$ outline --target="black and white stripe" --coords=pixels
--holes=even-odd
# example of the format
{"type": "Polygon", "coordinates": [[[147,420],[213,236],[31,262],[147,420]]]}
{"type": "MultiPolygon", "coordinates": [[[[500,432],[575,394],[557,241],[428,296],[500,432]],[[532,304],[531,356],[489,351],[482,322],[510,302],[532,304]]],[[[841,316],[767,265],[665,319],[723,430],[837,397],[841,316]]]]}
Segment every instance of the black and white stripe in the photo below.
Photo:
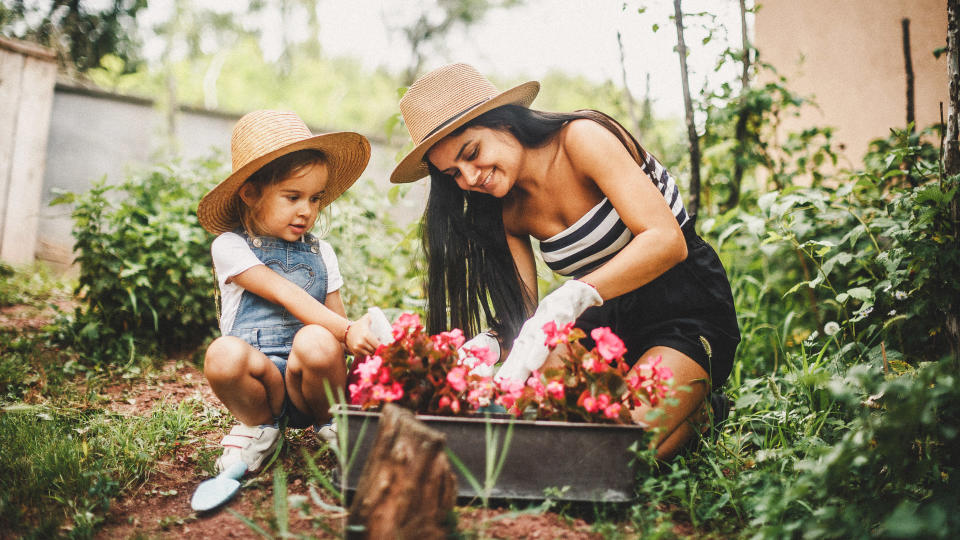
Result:
{"type": "MultiPolygon", "coordinates": [[[[540,243],[540,250],[545,262],[551,270],[559,274],[580,277],[599,267],[619,252],[634,236],[623,222],[610,200],[605,198],[566,230],[540,243]]],[[[664,196],[680,226],[684,226],[689,220],[679,194],[679,190],[674,180],[660,163],[650,156],[645,164],[644,169],[664,196]]]]}

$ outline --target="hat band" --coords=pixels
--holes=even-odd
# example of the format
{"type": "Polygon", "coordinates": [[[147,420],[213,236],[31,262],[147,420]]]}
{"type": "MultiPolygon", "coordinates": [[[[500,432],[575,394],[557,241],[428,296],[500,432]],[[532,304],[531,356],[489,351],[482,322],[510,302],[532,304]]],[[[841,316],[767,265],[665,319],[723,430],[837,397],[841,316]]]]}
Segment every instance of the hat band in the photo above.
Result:
{"type": "Polygon", "coordinates": [[[466,108],[452,116],[437,126],[429,132],[421,139],[421,143],[428,138],[474,108],[491,99],[492,98],[486,98],[466,108]]]}

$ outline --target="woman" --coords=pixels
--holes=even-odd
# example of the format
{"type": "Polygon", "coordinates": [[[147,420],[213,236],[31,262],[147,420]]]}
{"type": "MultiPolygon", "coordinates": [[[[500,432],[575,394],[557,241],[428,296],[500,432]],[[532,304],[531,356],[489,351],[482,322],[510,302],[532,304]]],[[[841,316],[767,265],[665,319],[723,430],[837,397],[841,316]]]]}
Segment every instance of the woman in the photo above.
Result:
{"type": "Polygon", "coordinates": [[[729,284],[716,253],[694,232],[675,183],[661,164],[612,118],[593,110],[565,114],[534,111],[528,108],[540,89],[538,82],[529,82],[501,93],[471,65],[456,64],[440,68],[418,79],[400,101],[400,109],[415,146],[390,175],[393,183],[411,182],[430,174],[431,183],[423,230],[427,260],[428,330],[435,333],[455,326],[475,335],[485,320],[493,331],[473,338],[511,350],[496,377],[522,380],[549,360],[542,327],[546,322],[573,323],[588,333],[595,327],[608,326],[625,341],[629,364],[657,355],[673,371],[675,384],[689,386],[690,392],[677,392],[677,403],[658,406],[665,414],[647,416],[648,410],[638,411],[634,418],[658,428],[654,443],[661,458],[672,457],[693,434],[711,389],[718,389],[728,377],[740,337],[729,284]],[[539,301],[533,245],[534,238],[549,268],[572,278],[539,301]]]}

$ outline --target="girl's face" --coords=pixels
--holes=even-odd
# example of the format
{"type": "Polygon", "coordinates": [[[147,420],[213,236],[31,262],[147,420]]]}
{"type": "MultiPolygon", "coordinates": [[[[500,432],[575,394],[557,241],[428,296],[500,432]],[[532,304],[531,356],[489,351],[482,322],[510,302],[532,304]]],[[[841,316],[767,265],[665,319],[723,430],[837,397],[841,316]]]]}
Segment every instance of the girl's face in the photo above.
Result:
{"type": "Polygon", "coordinates": [[[325,165],[317,163],[307,166],[281,181],[264,188],[258,199],[253,185],[245,184],[240,192],[241,198],[252,210],[254,220],[261,229],[260,234],[284,239],[291,242],[296,241],[313,227],[320,210],[320,200],[328,180],[328,173],[325,165]]]}
{"type": "Polygon", "coordinates": [[[461,189],[486,193],[498,198],[506,195],[514,185],[519,175],[524,148],[509,132],[478,126],[468,128],[458,134],[448,136],[438,142],[428,151],[427,158],[438,170],[452,177],[461,189]]]}

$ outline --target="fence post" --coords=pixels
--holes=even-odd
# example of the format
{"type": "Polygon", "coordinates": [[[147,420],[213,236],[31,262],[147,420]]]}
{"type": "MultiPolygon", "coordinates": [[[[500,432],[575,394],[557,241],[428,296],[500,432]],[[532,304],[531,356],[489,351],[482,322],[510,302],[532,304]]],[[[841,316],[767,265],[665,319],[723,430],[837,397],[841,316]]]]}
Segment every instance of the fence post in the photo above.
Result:
{"type": "Polygon", "coordinates": [[[0,261],[16,264],[26,264],[34,261],[36,248],[46,152],[57,67],[56,56],[50,49],[31,43],[0,37],[0,261]]]}

